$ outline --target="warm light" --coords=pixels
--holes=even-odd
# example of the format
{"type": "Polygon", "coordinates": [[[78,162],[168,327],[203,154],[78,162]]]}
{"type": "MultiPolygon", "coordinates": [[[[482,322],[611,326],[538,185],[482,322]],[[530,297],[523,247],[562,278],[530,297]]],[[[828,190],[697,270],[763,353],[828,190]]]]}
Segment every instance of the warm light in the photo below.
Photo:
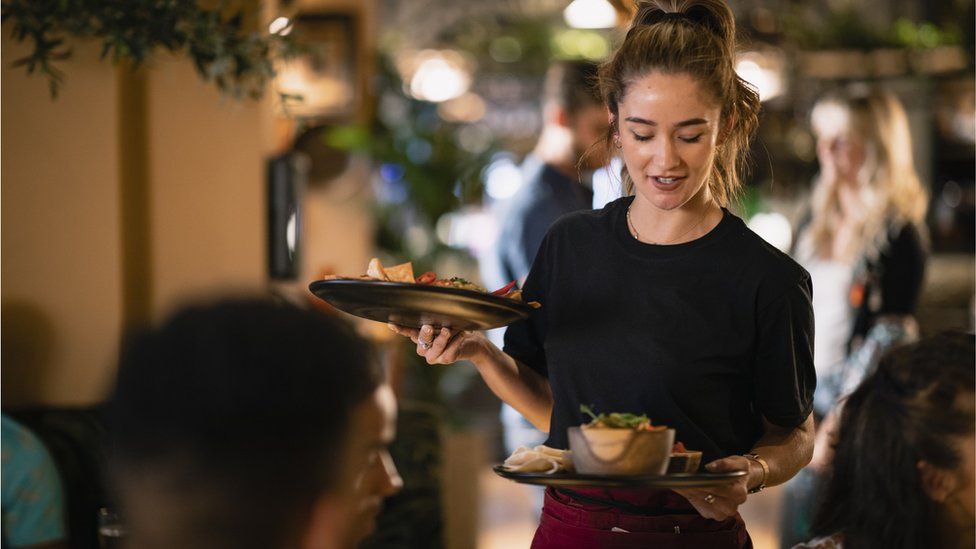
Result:
{"type": "Polygon", "coordinates": [[[564,18],[569,27],[590,29],[597,28],[611,28],[615,26],[617,21],[617,12],[607,0],[574,0],[564,11],[564,18]]]}
{"type": "Polygon", "coordinates": [[[439,105],[438,110],[439,115],[446,121],[453,122],[471,123],[480,120],[485,116],[487,108],[483,99],[472,91],[455,98],[444,102],[439,105]]]}
{"type": "Polygon", "coordinates": [[[277,17],[269,26],[269,32],[272,34],[279,34],[286,37],[292,31],[293,27],[290,20],[286,17],[277,17]]]}
{"type": "Polygon", "coordinates": [[[741,78],[756,87],[761,101],[767,101],[782,94],[784,90],[784,82],[781,61],[777,56],[763,54],[755,52],[751,52],[741,55],[736,63],[736,71],[741,78]]]}
{"type": "Polygon", "coordinates": [[[409,92],[414,98],[432,102],[442,102],[459,97],[467,91],[471,83],[471,78],[463,65],[463,61],[458,54],[451,52],[440,52],[432,50],[426,50],[419,53],[416,62],[416,68],[409,80],[409,92]]]}

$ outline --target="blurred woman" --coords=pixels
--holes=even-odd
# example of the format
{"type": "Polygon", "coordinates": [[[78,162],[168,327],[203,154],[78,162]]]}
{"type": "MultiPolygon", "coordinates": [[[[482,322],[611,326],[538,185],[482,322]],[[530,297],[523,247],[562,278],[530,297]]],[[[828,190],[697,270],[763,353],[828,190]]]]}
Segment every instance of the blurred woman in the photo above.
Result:
{"type": "Polygon", "coordinates": [[[791,545],[807,537],[814,496],[815,472],[828,467],[832,454],[826,441],[835,420],[831,413],[840,397],[854,390],[883,352],[896,344],[917,340],[918,329],[914,317],[922,287],[926,256],[923,223],[928,199],[915,170],[907,116],[899,100],[889,92],[874,90],[866,93],[846,92],[824,98],[815,105],[811,115],[821,172],[812,195],[810,212],[799,231],[793,255],[812,275],[815,318],[815,364],[818,380],[814,402],[815,415],[821,420],[812,466],[789,485],[783,521],[784,544],[791,545]]]}
{"type": "Polygon", "coordinates": [[[814,535],[822,536],[796,549],[929,548],[934,549],[973,548],[976,519],[976,491],[974,487],[974,362],[976,358],[973,334],[947,333],[892,351],[881,360],[879,366],[844,402],[832,470],[813,526],[814,535]]]}

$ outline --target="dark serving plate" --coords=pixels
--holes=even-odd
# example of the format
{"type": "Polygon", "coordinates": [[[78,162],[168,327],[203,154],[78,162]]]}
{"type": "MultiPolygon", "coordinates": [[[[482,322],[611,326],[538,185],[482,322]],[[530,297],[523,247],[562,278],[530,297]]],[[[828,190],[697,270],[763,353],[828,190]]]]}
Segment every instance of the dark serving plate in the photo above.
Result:
{"type": "Polygon", "coordinates": [[[394,282],[337,279],[312,282],[308,287],[312,293],[338,309],[356,316],[381,322],[387,322],[417,328],[428,323],[436,329],[444,327],[454,330],[483,330],[506,326],[521,319],[527,318],[532,308],[526,304],[505,298],[475,291],[439,286],[433,286],[394,282]]]}
{"type": "Polygon", "coordinates": [[[729,482],[746,475],[747,471],[738,471],[718,473],[683,473],[659,475],[597,475],[561,472],[553,474],[512,472],[499,465],[493,468],[494,472],[500,476],[513,481],[526,484],[561,487],[644,488],[661,488],[670,489],[710,487],[729,482]]]}

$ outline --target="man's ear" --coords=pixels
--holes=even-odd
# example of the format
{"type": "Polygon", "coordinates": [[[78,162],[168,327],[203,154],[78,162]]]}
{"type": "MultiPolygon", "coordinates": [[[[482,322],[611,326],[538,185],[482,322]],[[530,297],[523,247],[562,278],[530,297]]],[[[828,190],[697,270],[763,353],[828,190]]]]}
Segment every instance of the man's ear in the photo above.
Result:
{"type": "Polygon", "coordinates": [[[338,549],[345,536],[345,529],[349,522],[347,515],[348,511],[335,496],[321,495],[314,503],[309,516],[301,544],[301,549],[338,549]]]}
{"type": "Polygon", "coordinates": [[[917,466],[923,487],[929,497],[936,502],[942,503],[957,489],[957,478],[953,471],[938,468],[923,460],[918,463],[917,466]]]}

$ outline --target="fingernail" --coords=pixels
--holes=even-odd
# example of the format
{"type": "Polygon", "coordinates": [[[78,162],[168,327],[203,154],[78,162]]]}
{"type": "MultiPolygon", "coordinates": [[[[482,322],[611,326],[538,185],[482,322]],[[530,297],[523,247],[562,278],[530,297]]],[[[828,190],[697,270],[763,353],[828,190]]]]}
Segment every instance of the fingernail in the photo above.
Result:
{"type": "Polygon", "coordinates": [[[396,325],[392,323],[388,323],[387,325],[390,330],[396,332],[397,330],[396,325]]]}
{"type": "Polygon", "coordinates": [[[426,325],[422,327],[421,331],[425,334],[430,334],[432,331],[432,327],[428,325],[426,325]]]}
{"type": "Polygon", "coordinates": [[[446,335],[450,333],[450,331],[446,328],[442,328],[441,330],[441,334],[446,335]]]}

